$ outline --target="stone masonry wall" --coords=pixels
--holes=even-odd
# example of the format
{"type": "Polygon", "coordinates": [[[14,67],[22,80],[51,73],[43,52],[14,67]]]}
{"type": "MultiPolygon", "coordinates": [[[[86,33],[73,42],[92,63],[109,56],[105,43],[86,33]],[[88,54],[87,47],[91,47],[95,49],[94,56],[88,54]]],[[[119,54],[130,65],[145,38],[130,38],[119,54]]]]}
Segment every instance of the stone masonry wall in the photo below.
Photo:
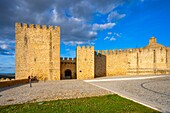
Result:
{"type": "Polygon", "coordinates": [[[122,75],[126,75],[127,73],[127,69],[128,67],[127,62],[128,58],[127,60],[127,54],[126,52],[122,52],[122,50],[117,51],[119,50],[112,51],[112,50],[105,56],[107,56],[107,60],[106,71],[106,75],[109,76],[122,75]]]}
{"type": "Polygon", "coordinates": [[[36,25],[36,26],[32,24],[28,25],[26,24],[16,23],[16,71],[16,79],[24,79],[29,77],[27,76],[35,76],[40,80],[46,79],[49,80],[59,80],[60,78],[60,27],[56,26],[55,27],[51,26],[47,27],[46,25],[40,26],[41,25],[36,25]]]}
{"type": "Polygon", "coordinates": [[[96,77],[106,76],[121,75],[126,75],[127,73],[127,57],[128,59],[127,54],[126,52],[122,52],[122,50],[118,51],[119,50],[112,51],[114,50],[98,50],[97,52],[96,50],[95,61],[95,73],[96,77]]]}
{"type": "Polygon", "coordinates": [[[153,52],[149,50],[145,49],[131,49],[129,54],[128,57],[128,62],[129,66],[128,67],[128,74],[131,75],[136,75],[134,74],[138,75],[140,74],[143,75],[151,74],[155,73],[153,71],[153,52]]]}
{"type": "Polygon", "coordinates": [[[77,55],[76,62],[76,67],[77,79],[90,79],[94,78],[94,65],[95,67],[94,62],[94,46],[90,47],[88,46],[86,47],[82,46],[82,48],[79,46],[78,45],[76,52],[76,57],[77,55]]]}
{"type": "Polygon", "coordinates": [[[161,74],[170,74],[170,48],[166,48],[166,47],[156,42],[156,38],[152,37],[149,41],[149,43],[146,47],[142,48],[131,49],[123,50],[114,50],[116,51],[110,50],[99,50],[95,52],[95,77],[107,76],[122,75],[142,75],[161,74]]]}
{"type": "Polygon", "coordinates": [[[167,56],[166,63],[167,61],[167,66],[170,70],[170,47],[168,48],[167,49],[167,56]]]}
{"type": "Polygon", "coordinates": [[[129,73],[130,75],[137,74],[141,75],[156,74],[166,74],[168,71],[165,70],[169,70],[167,66],[167,62],[166,61],[167,57],[166,53],[167,55],[166,47],[162,45],[157,43],[156,40],[157,39],[153,37],[150,39],[150,43],[145,47],[140,49],[137,49],[135,53],[130,55],[129,58],[131,61],[135,61],[135,62],[131,64],[136,64],[136,66],[134,66],[130,65],[129,69],[129,73]],[[136,56],[136,62],[134,59],[136,56]]]}

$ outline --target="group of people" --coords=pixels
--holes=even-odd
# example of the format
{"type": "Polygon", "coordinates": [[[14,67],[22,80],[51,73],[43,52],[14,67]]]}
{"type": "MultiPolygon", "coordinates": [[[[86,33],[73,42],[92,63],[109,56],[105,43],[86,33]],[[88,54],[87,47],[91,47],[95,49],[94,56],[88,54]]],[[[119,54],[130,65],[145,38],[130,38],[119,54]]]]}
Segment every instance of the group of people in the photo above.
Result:
{"type": "MultiPolygon", "coordinates": [[[[28,76],[28,80],[30,85],[31,88],[32,86],[32,82],[38,82],[37,76],[28,76]]],[[[44,78],[44,82],[46,82],[47,78],[44,78]]]]}

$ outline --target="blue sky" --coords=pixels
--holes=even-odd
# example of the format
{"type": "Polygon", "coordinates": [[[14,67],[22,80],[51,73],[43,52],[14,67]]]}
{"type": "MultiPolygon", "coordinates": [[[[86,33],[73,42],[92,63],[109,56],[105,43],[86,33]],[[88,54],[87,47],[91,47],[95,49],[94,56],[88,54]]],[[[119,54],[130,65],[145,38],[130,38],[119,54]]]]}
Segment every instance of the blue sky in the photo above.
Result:
{"type": "Polygon", "coordinates": [[[52,25],[61,27],[61,57],[70,57],[74,58],[77,45],[83,46],[84,45],[88,45],[95,46],[95,50],[106,50],[117,49],[138,48],[146,46],[150,37],[155,36],[158,42],[166,46],[170,46],[170,30],[170,4],[169,0],[49,0],[1,0],[0,3],[0,68],[0,73],[11,73],[15,72],[15,22],[39,24],[52,25]]]}

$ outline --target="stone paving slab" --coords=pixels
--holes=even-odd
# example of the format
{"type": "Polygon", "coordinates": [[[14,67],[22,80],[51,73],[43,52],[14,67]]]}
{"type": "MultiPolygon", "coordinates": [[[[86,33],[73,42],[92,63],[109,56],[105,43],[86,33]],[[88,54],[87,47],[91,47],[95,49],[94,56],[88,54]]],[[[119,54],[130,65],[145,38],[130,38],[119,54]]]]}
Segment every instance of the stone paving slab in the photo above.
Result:
{"type": "MultiPolygon", "coordinates": [[[[125,97],[138,101],[139,103],[143,103],[159,110],[160,111],[168,113],[170,112],[170,75],[159,75],[158,78],[146,78],[147,76],[144,78],[146,79],[137,79],[133,77],[128,77],[132,79],[127,79],[126,81],[125,77],[120,77],[120,79],[119,79],[116,77],[105,77],[101,80],[102,79],[98,79],[98,83],[97,81],[91,81],[86,80],[86,82],[88,82],[94,85],[104,89],[108,90],[125,97]],[[101,81],[104,80],[106,81],[101,81]],[[122,78],[122,82],[121,80],[122,78]],[[163,77],[160,77],[161,76],[163,77]]],[[[141,77],[140,75],[139,77],[141,77]]],[[[95,80],[97,80],[96,78],[95,80]]]]}
{"type": "Polygon", "coordinates": [[[111,92],[102,89],[80,80],[62,80],[60,81],[49,81],[43,82],[33,83],[31,88],[30,89],[29,84],[21,85],[16,87],[12,87],[0,88],[0,105],[1,105],[20,104],[28,102],[42,101],[55,100],[61,99],[78,98],[87,97],[103,95],[107,94],[111,94],[111,92]]]}

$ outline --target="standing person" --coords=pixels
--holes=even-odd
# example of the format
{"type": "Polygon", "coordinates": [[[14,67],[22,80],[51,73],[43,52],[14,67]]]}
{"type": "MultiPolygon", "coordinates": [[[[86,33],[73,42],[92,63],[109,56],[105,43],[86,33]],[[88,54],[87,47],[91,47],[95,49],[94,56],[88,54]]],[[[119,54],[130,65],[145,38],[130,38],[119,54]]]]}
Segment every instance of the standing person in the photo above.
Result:
{"type": "Polygon", "coordinates": [[[31,77],[29,76],[28,75],[28,78],[29,82],[31,88],[32,86],[31,81],[31,77]]]}

